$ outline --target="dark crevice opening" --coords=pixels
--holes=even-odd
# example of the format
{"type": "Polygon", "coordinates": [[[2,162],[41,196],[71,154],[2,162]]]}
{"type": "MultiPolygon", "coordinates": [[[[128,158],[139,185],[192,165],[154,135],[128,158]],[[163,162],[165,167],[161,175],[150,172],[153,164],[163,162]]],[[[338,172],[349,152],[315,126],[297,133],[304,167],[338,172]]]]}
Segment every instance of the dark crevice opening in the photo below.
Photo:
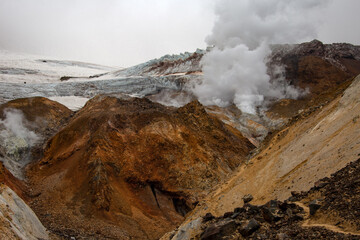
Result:
{"type": "Polygon", "coordinates": [[[177,212],[184,217],[187,213],[191,211],[191,208],[187,205],[185,200],[184,199],[176,198],[171,199],[173,200],[174,207],[176,211],[177,212]]]}
{"type": "Polygon", "coordinates": [[[180,215],[184,217],[188,213],[196,206],[198,202],[193,203],[193,205],[189,205],[189,204],[186,200],[186,198],[182,197],[181,194],[177,193],[160,190],[162,188],[160,184],[156,182],[149,182],[147,183],[151,190],[157,205],[161,210],[157,192],[158,191],[162,194],[166,195],[171,198],[175,211],[180,215]]]}
{"type": "Polygon", "coordinates": [[[160,208],[160,206],[157,198],[156,191],[156,190],[153,184],[150,184],[150,187],[154,197],[156,201],[158,207],[160,208]]]}

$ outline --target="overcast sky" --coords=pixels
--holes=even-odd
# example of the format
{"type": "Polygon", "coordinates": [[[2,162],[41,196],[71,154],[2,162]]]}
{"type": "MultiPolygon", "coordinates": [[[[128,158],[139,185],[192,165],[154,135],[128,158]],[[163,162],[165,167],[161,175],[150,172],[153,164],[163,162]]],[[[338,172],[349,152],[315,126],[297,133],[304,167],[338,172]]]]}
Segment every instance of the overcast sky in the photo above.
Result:
{"type": "MultiPolygon", "coordinates": [[[[187,51],[193,52],[198,48],[206,48],[205,37],[210,34],[215,20],[214,5],[217,0],[0,0],[0,48],[20,52],[24,52],[65,59],[85,61],[107,65],[127,67],[167,54],[176,54],[187,51]]],[[[326,9],[321,10],[318,15],[323,23],[318,29],[318,39],[324,42],[349,42],[360,46],[360,31],[358,25],[360,21],[360,0],[333,0],[326,9]]]]}

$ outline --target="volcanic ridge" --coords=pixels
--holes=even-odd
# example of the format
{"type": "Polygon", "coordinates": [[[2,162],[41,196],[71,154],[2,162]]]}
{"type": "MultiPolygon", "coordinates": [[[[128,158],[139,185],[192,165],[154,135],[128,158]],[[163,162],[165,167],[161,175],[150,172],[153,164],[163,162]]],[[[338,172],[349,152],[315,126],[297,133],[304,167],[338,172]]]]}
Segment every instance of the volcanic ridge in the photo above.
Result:
{"type": "MultiPolygon", "coordinates": [[[[316,40],[306,43],[291,45],[272,45],[267,65],[272,82],[300,89],[304,94],[296,99],[265,99],[264,106],[258,107],[256,115],[242,112],[234,106],[203,106],[191,90],[194,85],[202,81],[201,58],[208,53],[204,50],[178,55],[169,55],[129,68],[84,77],[70,78],[48,83],[1,83],[0,129],[0,238],[5,239],[162,239],[360,239],[359,125],[360,121],[360,75],[360,47],[347,44],[325,44],[316,40]],[[83,107],[75,111],[47,98],[67,96],[68,94],[89,99],[83,107]]],[[[1,78],[6,78],[7,71],[3,71],[1,78]]]]}

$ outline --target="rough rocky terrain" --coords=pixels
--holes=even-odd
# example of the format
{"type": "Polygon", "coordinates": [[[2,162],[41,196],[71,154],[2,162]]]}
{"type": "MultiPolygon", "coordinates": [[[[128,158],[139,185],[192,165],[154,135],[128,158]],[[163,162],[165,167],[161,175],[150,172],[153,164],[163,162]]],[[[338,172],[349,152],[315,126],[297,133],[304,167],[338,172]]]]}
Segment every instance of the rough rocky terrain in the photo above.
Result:
{"type": "Polygon", "coordinates": [[[59,234],[87,238],[155,239],[182,221],[184,215],[194,207],[199,199],[243,162],[254,146],[235,129],[208,115],[202,105],[196,101],[190,103],[179,109],[166,107],[148,100],[136,98],[122,99],[104,96],[97,96],[88,102],[82,110],[76,113],[67,125],[52,138],[48,142],[41,160],[29,168],[28,176],[34,195],[39,195],[31,200],[30,205],[48,229],[59,234]]]}
{"type": "Polygon", "coordinates": [[[0,105],[0,157],[5,166],[0,166],[1,193],[0,214],[0,235],[15,239],[158,239],[164,235],[163,239],[303,239],[359,239],[359,178],[359,155],[360,77],[354,78],[360,71],[360,47],[347,44],[324,44],[315,40],[308,43],[293,45],[275,45],[268,66],[272,81],[308,90],[308,94],[299,99],[267,99],[268,105],[258,111],[257,115],[246,114],[234,107],[202,106],[189,91],[193,82],[202,80],[201,58],[205,51],[163,57],[130,68],[80,79],[67,78],[62,82],[39,84],[0,83],[2,90],[0,98],[5,102],[14,98],[30,96],[59,96],[74,95],[91,99],[81,110],[74,112],[58,103],[39,97],[17,99],[0,105]],[[130,96],[144,96],[148,98],[135,98],[130,96]]]}
{"type": "MultiPolygon", "coordinates": [[[[225,239],[360,239],[360,225],[358,214],[360,207],[359,190],[360,172],[360,158],[332,175],[323,179],[319,180],[311,190],[306,192],[292,192],[292,196],[285,201],[271,200],[263,205],[252,205],[251,202],[253,198],[250,194],[243,197],[244,205],[226,213],[222,216],[216,217],[209,212],[197,220],[197,228],[192,230],[192,239],[210,240],[225,239]]],[[[162,239],[187,239],[180,231],[176,234],[172,233],[162,239]]]]}
{"type": "MultiPolygon", "coordinates": [[[[360,47],[349,44],[324,44],[317,40],[306,43],[289,45],[285,44],[272,46],[272,53],[269,57],[268,62],[269,71],[272,81],[281,86],[292,85],[309,93],[299,100],[287,99],[280,101],[267,100],[267,105],[265,109],[260,109],[258,115],[239,114],[238,111],[232,111],[234,107],[214,109],[210,107],[209,112],[215,114],[226,123],[230,124],[239,130],[254,144],[258,146],[265,138],[269,132],[273,132],[280,128],[301,111],[320,102],[324,103],[332,98],[324,97],[324,92],[336,89],[348,79],[353,77],[360,73],[360,47]]],[[[0,82],[0,103],[18,98],[39,96],[56,98],[57,97],[75,96],[81,98],[83,102],[99,94],[116,94],[121,93],[139,97],[148,96],[154,101],[167,105],[179,107],[195,99],[191,91],[192,85],[197,82],[201,82],[203,78],[201,70],[201,58],[207,52],[203,50],[198,50],[194,53],[186,53],[178,55],[168,55],[128,68],[84,78],[70,78],[66,81],[49,83],[20,83],[0,82]]]]}
{"type": "Polygon", "coordinates": [[[298,201],[310,207],[309,212],[313,211],[314,213],[306,224],[309,225],[327,225],[334,226],[341,231],[348,232],[360,235],[360,218],[359,220],[360,208],[360,159],[359,159],[349,164],[344,168],[328,177],[322,179],[316,182],[314,187],[312,187],[308,192],[295,192],[289,200],[298,201]]]}
{"type": "MultiPolygon", "coordinates": [[[[235,208],[241,206],[243,195],[250,194],[254,196],[253,204],[264,204],[273,199],[284,201],[290,197],[293,191],[299,192],[308,190],[319,180],[330,175],[344,167],[349,163],[358,159],[359,149],[359,140],[360,133],[359,129],[360,103],[358,96],[360,89],[360,76],[358,76],[344,93],[326,105],[311,108],[301,113],[285,128],[273,135],[270,141],[266,143],[261,151],[250,160],[247,165],[241,166],[235,175],[224,184],[220,186],[202,202],[196,208],[180,228],[179,232],[201,216],[209,212],[216,216],[220,216],[227,212],[231,211],[235,208]]],[[[359,204],[354,198],[355,205],[359,204]]],[[[356,180],[354,187],[358,187],[356,180]]],[[[334,220],[329,220],[332,224],[334,220]]]]}

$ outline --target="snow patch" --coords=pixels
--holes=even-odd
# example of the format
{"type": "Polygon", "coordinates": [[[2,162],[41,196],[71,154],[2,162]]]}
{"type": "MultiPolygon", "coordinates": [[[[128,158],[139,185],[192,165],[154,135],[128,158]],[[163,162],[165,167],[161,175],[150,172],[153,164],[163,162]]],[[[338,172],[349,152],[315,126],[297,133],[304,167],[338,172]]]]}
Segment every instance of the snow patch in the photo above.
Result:
{"type": "Polygon", "coordinates": [[[60,103],[68,108],[73,111],[76,111],[82,108],[86,103],[89,99],[89,98],[82,97],[76,96],[55,96],[53,97],[49,97],[49,99],[60,103]]]}

